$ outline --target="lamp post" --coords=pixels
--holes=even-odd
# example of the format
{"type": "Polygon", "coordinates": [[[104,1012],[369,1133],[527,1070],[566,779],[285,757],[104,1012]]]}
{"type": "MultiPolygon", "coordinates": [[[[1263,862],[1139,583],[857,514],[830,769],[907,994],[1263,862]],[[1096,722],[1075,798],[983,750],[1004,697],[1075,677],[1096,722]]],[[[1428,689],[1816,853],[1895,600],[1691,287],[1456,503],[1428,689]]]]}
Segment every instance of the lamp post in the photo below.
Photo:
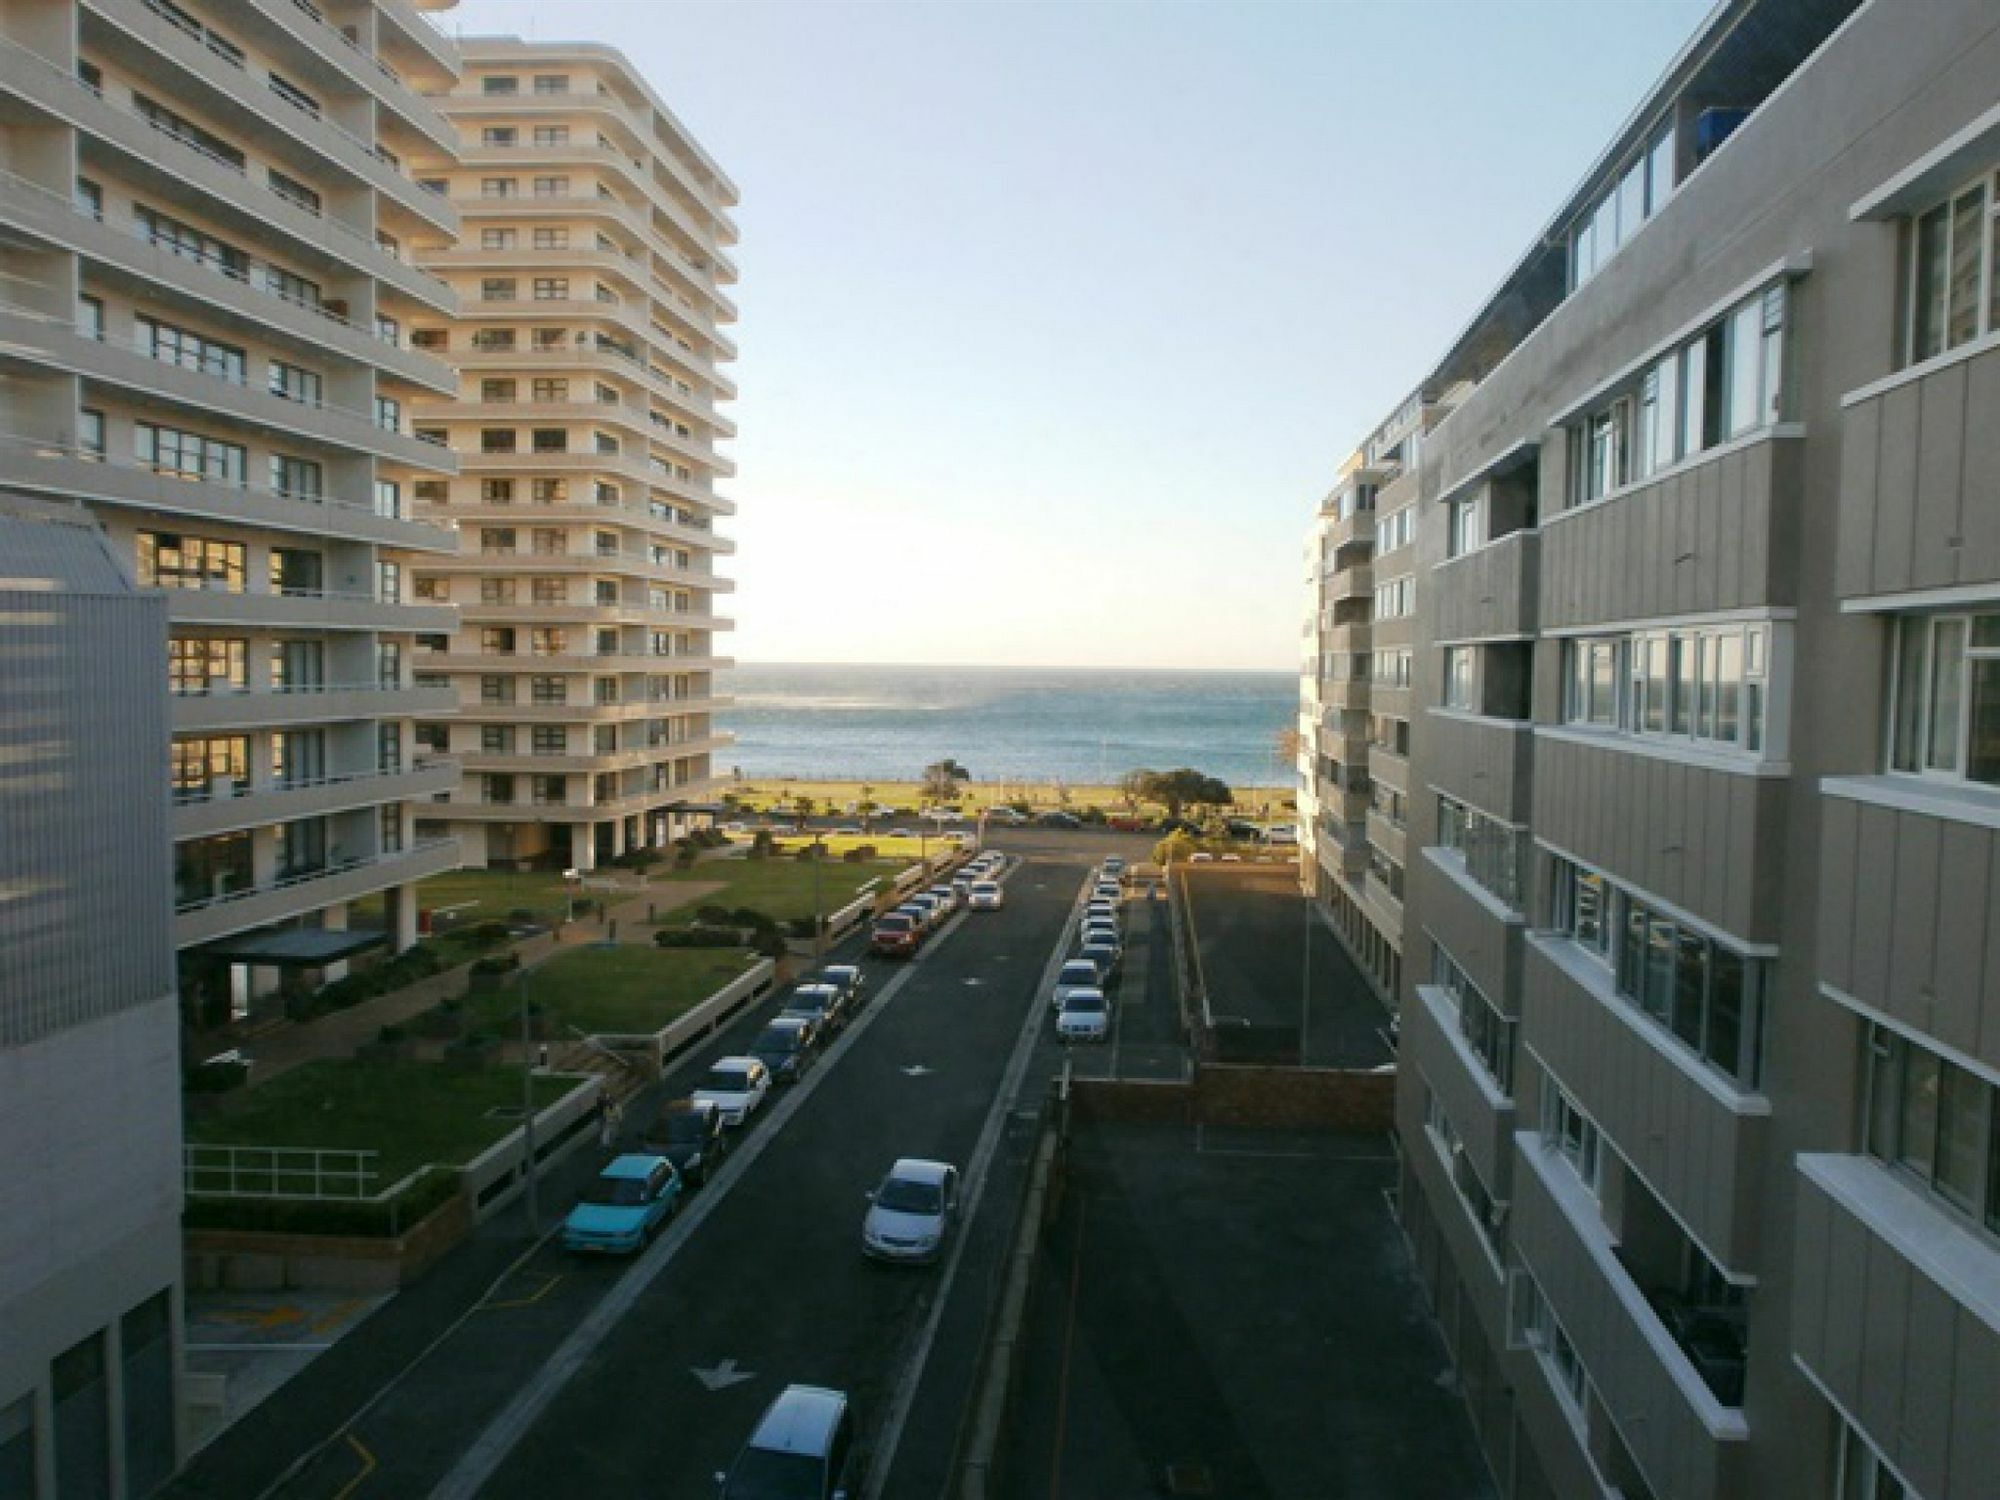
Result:
{"type": "Polygon", "coordinates": [[[813,936],[812,949],[814,966],[817,971],[823,956],[824,918],[822,912],[822,899],[821,866],[825,852],[825,845],[817,834],[809,847],[811,851],[813,915],[813,936]]]}
{"type": "Polygon", "coordinates": [[[523,1133],[525,1203],[531,1239],[539,1238],[540,1228],[534,1122],[533,1068],[534,1054],[532,1045],[528,969],[519,970],[516,986],[520,1001],[520,1029],[522,1048],[522,1077],[523,1133]]]}

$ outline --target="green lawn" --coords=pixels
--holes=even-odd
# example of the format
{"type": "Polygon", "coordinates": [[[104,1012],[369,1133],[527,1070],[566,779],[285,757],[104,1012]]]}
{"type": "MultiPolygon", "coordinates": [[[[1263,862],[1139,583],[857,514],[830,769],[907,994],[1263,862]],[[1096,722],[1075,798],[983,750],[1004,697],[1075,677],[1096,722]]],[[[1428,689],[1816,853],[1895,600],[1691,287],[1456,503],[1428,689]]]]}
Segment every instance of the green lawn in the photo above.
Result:
{"type": "MultiPolygon", "coordinates": [[[[538,921],[551,924],[565,916],[571,890],[558,871],[519,872],[467,869],[434,876],[419,883],[418,904],[423,909],[438,913],[450,907],[449,920],[457,924],[506,919],[517,909],[533,911],[538,921]]],[[[608,893],[592,886],[579,886],[574,894],[595,899],[608,893]]],[[[636,878],[624,871],[604,872],[627,882],[636,878]]]]}
{"type": "MultiPolygon", "coordinates": [[[[654,873],[653,882],[658,887],[684,882],[719,882],[725,887],[678,908],[662,919],[669,925],[692,924],[698,907],[711,904],[732,908],[750,907],[764,912],[779,922],[812,916],[814,864],[791,858],[753,860],[746,857],[704,861],[690,872],[654,873]]],[[[851,863],[835,858],[818,863],[821,910],[829,914],[852,902],[869,881],[888,882],[912,861],[889,859],[851,863]]]]}
{"type": "MultiPolygon", "coordinates": [[[[381,1152],[374,1190],[384,1189],[425,1163],[464,1164],[518,1125],[518,1120],[488,1114],[495,1106],[516,1107],[521,1103],[521,1073],[509,1068],[451,1072],[438,1063],[411,1061],[376,1062],[347,1059],[309,1063],[229,1098],[226,1112],[187,1121],[190,1143],[366,1149],[381,1152]]],[[[534,1081],[538,1108],[552,1103],[575,1087],[575,1080],[543,1077],[534,1081]]]]}
{"type": "MultiPolygon", "coordinates": [[[[754,956],[737,949],[658,949],[649,946],[581,947],[558,954],[526,973],[529,998],[567,1035],[569,1027],[587,1033],[646,1033],[657,1031],[739,975],[755,962],[754,956]]],[[[471,996],[468,1003],[481,1020],[503,1031],[518,1016],[519,996],[512,984],[499,991],[471,996]]]]}

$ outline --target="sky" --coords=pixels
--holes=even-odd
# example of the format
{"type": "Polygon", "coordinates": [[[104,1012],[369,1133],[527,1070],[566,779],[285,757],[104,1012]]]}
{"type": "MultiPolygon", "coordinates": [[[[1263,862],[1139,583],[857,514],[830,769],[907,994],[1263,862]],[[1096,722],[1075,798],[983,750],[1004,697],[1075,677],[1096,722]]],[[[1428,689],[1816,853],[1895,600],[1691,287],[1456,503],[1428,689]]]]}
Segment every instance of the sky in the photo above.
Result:
{"type": "Polygon", "coordinates": [[[1711,0],[1378,0],[1175,3],[1171,0],[805,0],[461,0],[447,30],[610,42],[624,50],[740,189],[735,381],[732,499],[734,655],[742,660],[1295,669],[1304,603],[1302,544],[1311,513],[1345,456],[1411,389],[1498,283],[1704,16],[1711,0]]]}

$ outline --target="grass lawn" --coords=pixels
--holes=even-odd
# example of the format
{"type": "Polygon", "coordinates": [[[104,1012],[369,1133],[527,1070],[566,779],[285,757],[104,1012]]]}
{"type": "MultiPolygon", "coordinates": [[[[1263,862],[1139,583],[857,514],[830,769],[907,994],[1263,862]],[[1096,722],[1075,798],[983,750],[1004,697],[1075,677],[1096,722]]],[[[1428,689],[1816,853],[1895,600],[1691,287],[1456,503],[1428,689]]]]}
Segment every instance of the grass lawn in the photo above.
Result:
{"type": "MultiPolygon", "coordinates": [[[[1074,813],[1095,806],[1112,815],[1127,812],[1126,800],[1115,786],[1070,783],[1064,789],[1068,800],[1059,797],[1055,783],[1026,781],[977,781],[960,784],[959,809],[970,817],[980,808],[1020,802],[1037,812],[1066,808],[1074,813]]],[[[856,816],[845,809],[861,800],[863,783],[855,781],[827,781],[753,777],[722,789],[742,808],[763,813],[782,803],[787,810],[797,795],[813,799],[816,814],[833,817],[856,816]]],[[[1236,787],[1234,811],[1242,815],[1280,816],[1297,805],[1291,787],[1236,787]]],[[[913,810],[926,803],[918,781],[868,783],[871,802],[913,810]]],[[[1165,810],[1157,804],[1141,803],[1141,813],[1157,819],[1165,810]]],[[[909,822],[914,812],[890,819],[894,823],[909,822]]]]}
{"type": "MultiPolygon", "coordinates": [[[[437,913],[449,908],[449,919],[460,925],[493,920],[506,920],[517,908],[532,911],[540,922],[551,924],[565,916],[571,890],[558,871],[520,872],[466,869],[431,877],[418,884],[418,907],[437,913]]],[[[596,899],[608,893],[588,882],[574,890],[577,896],[596,899]]],[[[601,872],[602,878],[615,878],[622,884],[636,882],[635,875],[623,870],[601,872]]]]}
{"type": "MultiPolygon", "coordinates": [[[[380,1151],[374,1190],[384,1189],[427,1162],[463,1164],[517,1126],[518,1120],[488,1114],[496,1106],[517,1107],[521,1102],[521,1074],[510,1068],[455,1072],[432,1062],[340,1060],[312,1062],[231,1097],[225,1113],[187,1121],[190,1143],[364,1149],[380,1151]]],[[[549,1105],[576,1086],[570,1079],[536,1078],[537,1107],[549,1105]]]]}
{"type": "MultiPolygon", "coordinates": [[[[647,946],[623,945],[614,947],[582,947],[563,952],[531,970],[526,979],[531,999],[566,1032],[571,1027],[586,1033],[647,1033],[660,1029],[748,969],[756,961],[753,955],[734,949],[658,949],[647,946]]],[[[468,1003],[482,1020],[504,1030],[518,1015],[519,996],[511,985],[499,992],[470,996],[468,1003]]]]}
{"type": "MultiPolygon", "coordinates": [[[[692,871],[653,876],[655,886],[684,882],[721,882],[724,888],[681,907],[663,918],[666,925],[692,924],[699,906],[711,904],[732,908],[749,907],[765,912],[778,922],[809,917],[813,914],[813,864],[793,859],[752,860],[747,857],[704,861],[692,871]]],[[[850,903],[869,881],[888,882],[912,861],[891,859],[852,863],[830,858],[818,864],[822,910],[829,914],[850,903]]]]}

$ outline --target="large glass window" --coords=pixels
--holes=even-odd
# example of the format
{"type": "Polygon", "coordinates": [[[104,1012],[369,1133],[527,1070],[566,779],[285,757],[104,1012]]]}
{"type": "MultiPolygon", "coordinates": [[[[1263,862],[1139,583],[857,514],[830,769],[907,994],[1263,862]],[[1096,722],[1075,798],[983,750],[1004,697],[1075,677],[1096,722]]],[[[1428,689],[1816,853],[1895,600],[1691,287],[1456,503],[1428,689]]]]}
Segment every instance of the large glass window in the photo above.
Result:
{"type": "Polygon", "coordinates": [[[1878,1024],[1869,1027],[1865,1149],[1870,1155],[1910,1173],[1974,1223],[2000,1234],[2000,1090],[1986,1077],[1946,1059],[1918,1041],[1878,1024]]]}
{"type": "Polygon", "coordinates": [[[1890,733],[1890,767],[1898,771],[1946,776],[1988,784],[2000,783],[2000,610],[1993,613],[1910,616],[1898,620],[1890,733]]]}
{"type": "Polygon", "coordinates": [[[1501,1092],[1511,1092],[1517,1021],[1504,1015],[1473,982],[1443,947],[1433,942],[1433,983],[1449,996],[1458,1014],[1460,1033],[1501,1092]]]}
{"type": "Polygon", "coordinates": [[[245,584],[245,549],[244,544],[172,533],[139,532],[136,539],[136,570],[142,586],[181,589],[207,589],[241,593],[245,584]]]}
{"type": "Polygon", "coordinates": [[[247,449],[243,446],[184,431],[139,421],[134,427],[135,455],[139,462],[162,473],[185,479],[214,481],[243,487],[247,479],[247,449]]]}
{"type": "Polygon", "coordinates": [[[1996,276],[1995,257],[2000,248],[2000,193],[1992,176],[1984,176],[1913,219],[1905,242],[1908,273],[1904,355],[1906,364],[1928,359],[1995,331],[2000,324],[2000,276],[1996,276]]]}

